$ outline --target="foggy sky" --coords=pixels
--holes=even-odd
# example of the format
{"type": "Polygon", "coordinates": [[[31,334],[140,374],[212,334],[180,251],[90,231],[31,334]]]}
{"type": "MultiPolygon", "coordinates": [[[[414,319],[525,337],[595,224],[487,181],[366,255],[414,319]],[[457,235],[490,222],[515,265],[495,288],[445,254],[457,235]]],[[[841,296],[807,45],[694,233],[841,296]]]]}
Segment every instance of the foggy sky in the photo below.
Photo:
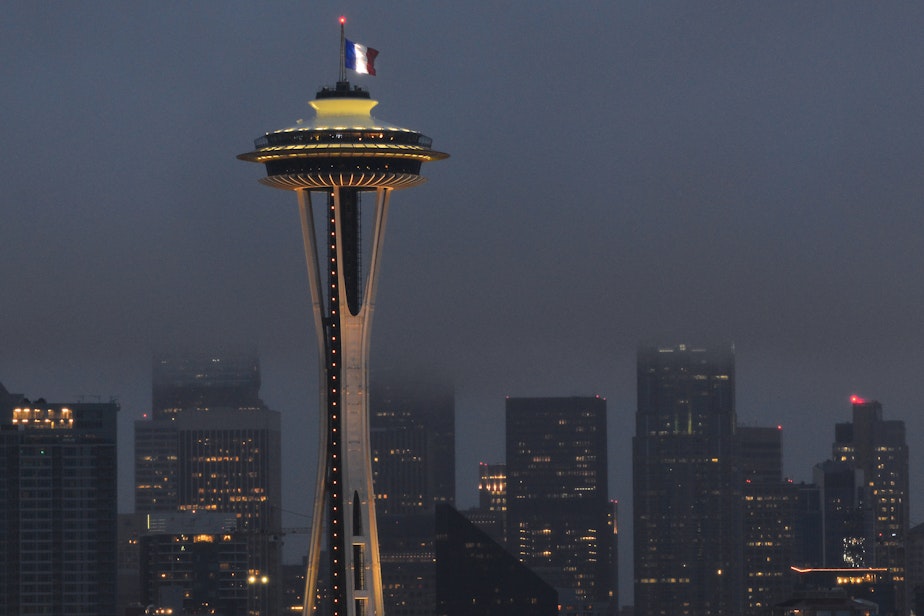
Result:
{"type": "MultiPolygon", "coordinates": [[[[315,460],[317,363],[295,197],[257,184],[263,170],[234,159],[260,135],[312,116],[306,102],[338,78],[338,16],[345,13],[349,38],[380,50],[377,77],[349,75],[379,102],[374,117],[426,133],[451,159],[423,167],[429,183],[393,196],[372,340],[375,367],[413,360],[452,372],[457,390],[458,501],[464,507],[475,503],[477,461],[503,461],[503,396],[604,395],[609,405],[611,496],[621,501],[622,589],[631,582],[631,455],[635,394],[635,350],[639,343],[732,342],[737,350],[737,414],[744,425],[783,425],[786,474],[809,481],[812,465],[829,457],[834,422],[850,420],[850,393],[882,401],[886,418],[906,420],[913,468],[920,468],[924,353],[922,302],[924,123],[924,6],[914,3],[490,3],[242,3],[9,3],[0,18],[0,103],[5,151],[0,171],[0,381],[13,392],[65,402],[84,396],[117,397],[122,405],[122,510],[131,510],[131,425],[150,405],[150,360],[155,348],[256,344],[262,358],[265,401],[283,414],[286,525],[301,526],[310,505],[315,460]]],[[[924,521],[924,473],[912,476],[912,522],[924,521]]]]}

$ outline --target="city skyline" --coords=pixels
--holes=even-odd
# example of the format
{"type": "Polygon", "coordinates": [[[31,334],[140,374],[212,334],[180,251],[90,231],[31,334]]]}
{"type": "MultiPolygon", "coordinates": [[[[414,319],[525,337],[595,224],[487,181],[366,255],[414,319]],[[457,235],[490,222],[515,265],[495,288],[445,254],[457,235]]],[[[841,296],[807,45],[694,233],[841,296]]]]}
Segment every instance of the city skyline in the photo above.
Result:
{"type": "MultiPolygon", "coordinates": [[[[852,401],[853,407],[853,423],[839,422],[836,426],[837,439],[833,446],[833,458],[815,467],[815,486],[800,485],[816,490],[820,488],[824,502],[832,498],[841,504],[836,506],[840,508],[853,497],[842,495],[823,496],[827,487],[827,479],[820,481],[819,468],[834,464],[845,469],[850,468],[849,478],[842,486],[851,491],[859,485],[866,485],[862,478],[871,474],[875,477],[869,482],[869,494],[878,494],[876,507],[868,508],[858,504],[855,514],[865,511],[869,514],[868,522],[855,526],[859,519],[850,522],[852,514],[847,510],[842,510],[848,517],[844,520],[853,525],[841,528],[834,525],[832,538],[837,539],[831,545],[833,550],[825,562],[832,565],[848,566],[852,561],[854,566],[870,565],[871,559],[874,564],[884,556],[878,554],[881,547],[886,549],[886,553],[891,553],[896,549],[903,550],[901,540],[898,544],[883,538],[888,536],[897,537],[903,536],[903,528],[907,530],[907,513],[897,513],[902,508],[895,505],[901,503],[907,504],[907,457],[908,449],[904,442],[904,422],[900,420],[891,420],[883,421],[881,403],[854,397],[852,401]],[[887,520],[890,530],[875,533],[872,524],[874,508],[879,521],[887,520]],[[875,540],[875,548],[872,540],[866,543],[860,536],[869,531],[880,538],[875,540]],[[879,516],[890,511],[896,512],[897,517],[883,518],[879,516]],[[847,532],[849,537],[858,541],[849,543],[844,540],[843,532],[847,532]],[[879,463],[871,462],[870,455],[874,450],[879,463]],[[856,485],[852,465],[855,461],[858,483],[856,485]],[[880,470],[871,470],[867,467],[871,464],[880,470]],[[861,533],[856,536],[850,533],[861,533]],[[840,560],[843,555],[844,563],[840,560]],[[889,485],[896,486],[889,489],[889,485]]],[[[575,409],[583,408],[580,403],[590,404],[605,412],[605,400],[598,397],[588,398],[508,398],[507,429],[508,451],[517,451],[519,454],[531,450],[532,455],[526,457],[518,456],[529,465],[520,470],[542,468],[542,463],[537,467],[536,462],[549,461],[545,454],[550,454],[554,463],[537,475],[534,470],[525,473],[531,477],[525,483],[523,473],[511,472],[510,476],[515,483],[528,484],[534,489],[530,492],[520,492],[521,497],[525,495],[529,498],[537,496],[541,502],[543,493],[547,496],[551,484],[546,480],[552,477],[581,477],[583,481],[591,481],[590,476],[606,472],[606,460],[598,460],[602,464],[595,464],[596,470],[590,473],[585,470],[588,465],[582,462],[597,457],[596,455],[583,455],[589,451],[580,449],[594,441],[598,455],[606,457],[605,449],[599,449],[605,445],[605,438],[599,429],[589,427],[591,423],[605,422],[605,413],[593,413],[588,411],[574,412],[575,409]],[[589,424],[586,419],[577,420],[574,426],[561,428],[557,438],[565,440],[548,450],[548,445],[554,442],[554,433],[542,428],[543,424],[547,427],[571,424],[564,416],[587,418],[593,415],[597,415],[589,424]],[[514,406],[518,408],[517,414],[521,419],[514,423],[519,426],[513,432],[519,436],[511,436],[511,410],[514,406]],[[578,460],[576,467],[561,466],[561,463],[573,456],[578,460]],[[556,419],[551,416],[569,406],[570,410],[556,419]],[[533,422],[528,421],[530,413],[522,413],[528,411],[537,411],[533,422]],[[517,444],[511,449],[511,437],[517,444]],[[557,409],[552,414],[547,412],[552,408],[557,409]],[[553,460],[560,454],[561,460],[553,460]],[[557,466],[558,470],[549,472],[557,466]],[[597,433],[592,438],[590,433],[597,433]],[[570,437],[576,438],[573,442],[570,437]]],[[[159,382],[154,392],[154,398],[166,402],[165,409],[178,412],[175,417],[167,417],[164,423],[171,424],[176,423],[181,432],[185,426],[194,424],[211,429],[219,425],[218,432],[235,428],[224,413],[236,411],[223,405],[239,400],[242,405],[237,411],[244,411],[244,417],[260,412],[263,405],[258,396],[260,378],[259,369],[259,361],[251,355],[249,360],[245,357],[231,355],[223,356],[200,353],[190,357],[171,357],[169,362],[159,358],[154,361],[154,381],[159,382]],[[171,368],[165,373],[160,367],[175,361],[176,366],[186,370],[185,375],[171,368]],[[188,412],[203,416],[197,418],[189,417],[193,422],[185,421],[188,412]],[[158,379],[158,371],[164,374],[170,373],[167,379],[158,379]],[[185,404],[190,403],[190,407],[179,407],[175,401],[185,404]],[[189,388],[187,392],[179,391],[184,387],[189,388]],[[213,403],[219,406],[210,409],[213,403]],[[180,389],[173,386],[180,383],[180,389]],[[169,391],[169,396],[162,395],[169,391]]],[[[772,537],[779,536],[785,545],[781,545],[773,539],[765,545],[774,547],[774,554],[781,548],[778,556],[796,564],[791,569],[800,573],[812,571],[812,567],[821,563],[821,551],[816,555],[805,552],[794,553],[789,550],[797,546],[788,544],[793,538],[791,524],[786,530],[781,526],[776,530],[772,530],[775,524],[785,525],[788,514],[779,508],[784,503],[778,499],[780,489],[772,488],[771,483],[780,481],[782,461],[780,453],[781,432],[778,427],[765,427],[759,428],[738,426],[739,445],[745,447],[739,452],[745,465],[737,470],[744,473],[738,479],[748,478],[745,483],[757,488],[755,501],[763,501],[763,504],[752,509],[760,519],[755,518],[753,530],[763,534],[769,531],[772,537]],[[758,527],[768,523],[773,525],[762,530],[758,527]],[[768,498],[779,501],[772,505],[767,503],[768,498]],[[806,569],[799,563],[810,563],[806,569]]],[[[704,403],[696,402],[701,398],[705,401],[704,393],[708,390],[720,392],[718,398],[727,402],[733,395],[734,370],[730,368],[732,354],[726,350],[728,357],[726,369],[717,371],[715,375],[715,384],[698,385],[695,392],[686,388],[689,384],[702,381],[710,381],[698,374],[699,370],[689,370],[685,368],[675,371],[676,366],[668,365],[658,369],[650,368],[642,369],[643,363],[648,366],[652,349],[642,346],[639,350],[639,396],[646,401],[644,405],[640,403],[639,412],[648,414],[651,408],[650,399],[660,399],[669,403],[675,396],[680,396],[684,412],[662,414],[665,422],[670,417],[669,431],[680,431],[685,434],[691,430],[696,433],[698,427],[706,424],[702,411],[709,408],[721,408],[723,404],[704,403]],[[656,387],[652,387],[651,376],[662,373],[666,376],[670,374],[676,375],[656,387]],[[721,386],[727,382],[729,386],[721,386]]],[[[657,349],[657,354],[687,353],[720,356],[724,353],[722,349],[714,350],[694,348],[682,345],[676,348],[664,347],[657,349]]],[[[24,404],[28,404],[28,400],[24,400],[21,394],[10,394],[0,388],[1,396],[13,418],[14,425],[19,412],[19,408],[13,413],[11,409],[22,399],[24,404]]],[[[812,537],[818,542],[818,548],[828,540],[822,541],[821,532],[815,531],[806,536],[800,535],[796,540],[796,544],[812,537]]],[[[780,563],[772,564],[763,563],[769,553],[753,554],[769,571],[779,571],[780,563]]],[[[227,490],[219,489],[212,491],[206,489],[207,499],[221,499],[227,490]]],[[[432,510],[430,515],[411,517],[424,527],[432,523],[432,510]]],[[[790,489],[795,487],[791,480],[777,484],[783,489],[783,493],[796,494],[790,489]]],[[[95,408],[108,405],[76,403],[75,408],[95,408]]],[[[429,386],[424,386],[419,393],[423,395],[419,401],[430,398],[429,386]]],[[[655,429],[661,420],[655,422],[649,421],[643,422],[649,426],[648,434],[652,434],[651,429],[655,429]]],[[[645,464],[634,463],[632,468],[637,478],[639,470],[644,468],[645,464]]],[[[114,488],[111,492],[111,505],[113,514],[116,506],[116,497],[114,488]]],[[[563,519],[553,515],[541,517],[542,525],[554,519],[563,519]]],[[[743,496],[730,486],[726,486],[729,496],[743,496]]],[[[115,435],[115,414],[110,421],[110,432],[115,435]]],[[[378,381],[380,385],[386,383],[393,384],[397,382],[386,379],[378,381]]],[[[151,423],[150,421],[136,422],[136,432],[140,425],[151,423]]],[[[580,493],[587,488],[575,487],[574,494],[580,493]]],[[[678,510],[677,506],[667,506],[664,511],[678,510]]],[[[109,474],[115,487],[115,471],[109,474]]],[[[278,452],[278,446],[271,446],[268,451],[278,452]]],[[[497,467],[505,469],[511,465],[508,457],[507,464],[497,467]]],[[[167,508],[163,515],[170,517],[171,508],[167,508]]],[[[739,502],[751,501],[752,496],[747,496],[739,502]]],[[[40,399],[37,403],[43,407],[48,403],[40,399]]],[[[506,548],[515,552],[516,546],[511,545],[506,548]]],[[[108,406],[118,409],[115,403],[109,402],[108,406]]],[[[115,443],[113,439],[111,446],[114,457],[115,443]]],[[[278,479],[279,475],[278,471],[270,475],[278,479]]],[[[721,449],[735,449],[727,444],[721,449]]],[[[839,474],[839,470],[832,467],[833,474],[839,474]]],[[[789,596],[786,594],[775,594],[779,598],[789,596]]],[[[388,396],[392,400],[400,400],[400,397],[388,396]]],[[[222,541],[231,541],[231,537],[223,537],[222,541]]],[[[221,524],[227,523],[227,518],[221,518],[221,524]]],[[[836,491],[841,484],[831,485],[836,491]]],[[[834,569],[820,569],[817,571],[834,571],[834,569]]],[[[279,508],[275,505],[270,507],[278,512],[279,508]]],[[[239,537],[236,549],[241,548],[239,537]]],[[[190,443],[198,442],[194,436],[190,443]]],[[[757,545],[762,545],[764,540],[760,539],[757,545]]],[[[883,572],[888,570],[884,568],[875,570],[883,572]]],[[[572,522],[578,518],[567,517],[572,522]]],[[[562,589],[558,589],[561,603],[561,597],[562,589]]],[[[256,419],[258,424],[262,424],[263,420],[256,419]]],[[[133,518],[137,521],[136,514],[130,514],[133,518]]],[[[648,471],[641,470],[642,474],[649,474],[648,471]]],[[[791,584],[792,580],[788,580],[784,585],[791,584]]],[[[445,396],[434,398],[446,400],[445,396]]],[[[735,507],[728,502],[729,509],[735,507]]],[[[856,592],[867,592],[859,588],[856,592]]],[[[400,388],[396,389],[390,391],[400,392],[400,388]]],[[[206,472],[203,476],[207,477],[211,474],[206,472]]],[[[164,531],[158,525],[158,532],[164,531]]],[[[581,541],[590,538],[582,536],[581,541]]],[[[199,436],[199,444],[204,442],[199,436]]],[[[206,436],[205,442],[212,440],[206,436]]],[[[59,402],[51,406],[60,406],[59,402]]],[[[658,434],[667,434],[659,430],[658,434]]],[[[743,485],[736,482],[739,488],[743,485]]],[[[885,581],[886,589],[889,583],[885,581]]],[[[721,365],[721,361],[714,363],[721,365]]],[[[386,413],[393,414],[393,410],[386,413]]],[[[139,489],[146,487],[139,485],[139,489]]],[[[299,528],[292,531],[299,532],[299,528]]],[[[719,461],[713,458],[712,462],[719,461]]],[[[508,474],[502,471],[503,476],[508,474]]],[[[278,486],[275,491],[278,495],[278,486]]],[[[836,512],[835,516],[842,515],[836,512]]],[[[517,496],[513,494],[514,501],[517,496]]],[[[433,499],[437,502],[441,499],[433,499]]]]}
{"type": "MultiPolygon", "coordinates": [[[[916,374],[924,363],[920,302],[922,124],[922,8],[863,5],[747,7],[721,5],[502,7],[487,4],[414,11],[354,2],[327,11],[246,3],[225,7],[66,6],[53,11],[24,3],[13,6],[0,29],[0,48],[8,58],[0,102],[12,119],[7,136],[16,153],[0,173],[6,216],[2,337],[9,343],[0,357],[0,380],[10,391],[65,401],[92,394],[121,400],[120,434],[150,408],[149,358],[159,347],[211,347],[217,339],[258,345],[267,404],[283,413],[284,454],[290,462],[315,434],[312,340],[294,206],[285,194],[267,195],[233,157],[268,127],[310,114],[304,103],[337,73],[336,17],[345,12],[353,38],[381,50],[377,77],[362,80],[382,102],[382,116],[435,135],[454,158],[428,172],[430,183],[403,196],[390,224],[373,349],[375,366],[412,357],[445,368],[457,381],[459,506],[477,501],[477,463],[503,460],[503,396],[604,395],[609,409],[611,495],[628,504],[631,488],[625,470],[635,404],[634,355],[640,341],[668,344],[732,341],[736,344],[739,421],[745,425],[783,425],[784,474],[805,480],[834,439],[833,424],[849,419],[851,393],[881,401],[890,417],[906,420],[911,444],[924,432],[916,374]],[[412,289],[411,279],[425,282],[431,304],[412,289]],[[434,307],[446,312],[444,321],[425,317],[434,307]],[[524,71],[524,49],[535,50],[524,71]]],[[[285,508],[307,514],[305,483],[285,476],[285,508]]],[[[911,522],[924,520],[921,499],[912,497],[911,522]]],[[[911,492],[921,494],[924,475],[912,471],[911,492]]],[[[131,492],[123,471],[119,491],[131,492]]]]}

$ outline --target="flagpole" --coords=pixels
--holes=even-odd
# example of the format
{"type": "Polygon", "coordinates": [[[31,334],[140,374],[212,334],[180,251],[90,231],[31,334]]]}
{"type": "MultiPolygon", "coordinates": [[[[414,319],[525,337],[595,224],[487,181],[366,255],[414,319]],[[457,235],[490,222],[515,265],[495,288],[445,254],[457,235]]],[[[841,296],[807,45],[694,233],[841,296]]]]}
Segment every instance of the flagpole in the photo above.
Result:
{"type": "Polygon", "coordinates": [[[346,82],[345,65],[345,34],[344,32],[345,16],[341,16],[339,22],[340,20],[340,61],[339,82],[346,82]]]}

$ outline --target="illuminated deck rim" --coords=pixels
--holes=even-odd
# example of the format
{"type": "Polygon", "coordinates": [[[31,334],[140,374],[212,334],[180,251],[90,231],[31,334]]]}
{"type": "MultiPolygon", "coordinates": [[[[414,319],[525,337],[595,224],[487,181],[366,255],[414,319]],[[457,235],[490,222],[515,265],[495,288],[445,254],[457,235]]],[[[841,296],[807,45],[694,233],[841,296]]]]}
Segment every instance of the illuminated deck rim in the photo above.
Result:
{"type": "Polygon", "coordinates": [[[450,156],[445,153],[423,148],[408,146],[388,146],[381,144],[354,144],[338,146],[330,146],[323,144],[319,146],[287,146],[267,148],[238,155],[238,159],[250,162],[265,163],[270,161],[300,158],[328,158],[332,157],[363,158],[371,157],[378,158],[392,158],[415,159],[427,162],[446,159],[450,156]]]}
{"type": "Polygon", "coordinates": [[[364,128],[340,129],[326,129],[306,128],[299,130],[285,130],[270,132],[254,141],[254,151],[239,155],[239,159],[251,162],[262,162],[292,157],[311,157],[353,156],[366,157],[396,157],[411,158],[427,161],[443,160],[450,155],[431,149],[432,140],[420,132],[403,129],[399,131],[364,128]]]}

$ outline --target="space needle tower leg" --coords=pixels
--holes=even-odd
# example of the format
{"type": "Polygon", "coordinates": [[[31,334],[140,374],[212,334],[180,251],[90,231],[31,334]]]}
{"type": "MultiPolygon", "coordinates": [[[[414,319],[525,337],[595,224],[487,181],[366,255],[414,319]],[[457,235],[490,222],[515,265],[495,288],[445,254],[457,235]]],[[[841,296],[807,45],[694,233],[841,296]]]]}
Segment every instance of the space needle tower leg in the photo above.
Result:
{"type": "MultiPolygon", "coordinates": [[[[375,217],[369,267],[363,290],[359,274],[359,190],[335,186],[328,192],[327,233],[321,239],[316,236],[311,195],[307,190],[298,191],[299,205],[315,325],[319,332],[318,343],[322,382],[327,385],[321,395],[321,429],[326,445],[319,450],[318,481],[314,513],[316,520],[326,519],[328,557],[331,570],[331,598],[335,613],[376,616],[384,613],[369,440],[368,371],[372,320],[390,192],[388,188],[375,188],[375,217]],[[327,276],[322,278],[318,253],[321,242],[327,253],[324,265],[327,276]],[[328,279],[322,293],[321,278],[328,279]]],[[[313,614],[321,552],[324,542],[322,525],[314,524],[310,543],[304,615],[313,614]]]]}
{"type": "MultiPolygon", "coordinates": [[[[298,200],[304,248],[308,270],[308,274],[319,357],[320,383],[325,383],[325,366],[326,344],[323,334],[322,296],[311,193],[306,189],[296,191],[298,200]]],[[[323,541],[326,497],[327,450],[322,445],[318,450],[317,476],[312,528],[309,546],[309,556],[304,597],[303,616],[308,616],[314,613],[317,596],[317,585],[323,541]]],[[[324,435],[329,431],[326,411],[327,405],[326,389],[322,388],[320,392],[320,427],[319,434],[324,435]]]]}

